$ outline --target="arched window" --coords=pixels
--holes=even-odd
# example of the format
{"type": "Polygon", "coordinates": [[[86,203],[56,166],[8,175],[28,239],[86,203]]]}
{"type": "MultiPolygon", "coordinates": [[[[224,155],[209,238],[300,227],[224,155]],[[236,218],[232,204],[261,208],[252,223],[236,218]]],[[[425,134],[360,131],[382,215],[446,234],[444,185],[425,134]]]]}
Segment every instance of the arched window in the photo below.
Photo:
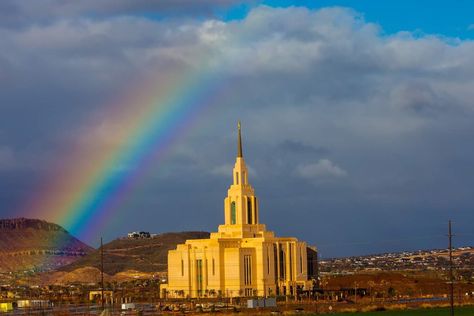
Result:
{"type": "Polygon", "coordinates": [[[231,224],[236,224],[236,206],[234,200],[231,204],[231,224]]]}
{"type": "Polygon", "coordinates": [[[247,214],[248,224],[252,224],[252,203],[251,198],[247,198],[247,214]]]}

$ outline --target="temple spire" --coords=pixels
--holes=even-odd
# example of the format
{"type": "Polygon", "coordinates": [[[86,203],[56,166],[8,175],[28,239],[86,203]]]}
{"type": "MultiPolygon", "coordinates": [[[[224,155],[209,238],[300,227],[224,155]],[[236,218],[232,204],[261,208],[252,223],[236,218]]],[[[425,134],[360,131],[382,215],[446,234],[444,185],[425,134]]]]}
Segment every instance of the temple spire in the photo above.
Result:
{"type": "Polygon", "coordinates": [[[242,149],[241,130],[241,124],[239,120],[238,123],[238,150],[237,157],[243,158],[242,149]]]}

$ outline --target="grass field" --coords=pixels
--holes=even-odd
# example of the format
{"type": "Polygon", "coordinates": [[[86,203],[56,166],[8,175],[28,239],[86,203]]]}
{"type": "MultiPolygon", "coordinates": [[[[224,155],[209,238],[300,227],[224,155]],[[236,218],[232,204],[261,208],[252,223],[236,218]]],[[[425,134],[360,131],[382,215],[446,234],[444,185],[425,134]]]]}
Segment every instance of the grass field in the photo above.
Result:
{"type": "MultiPolygon", "coordinates": [[[[372,312],[348,313],[340,313],[328,314],[334,316],[449,316],[450,312],[449,308],[430,308],[428,309],[407,310],[399,311],[394,311],[372,312]]],[[[474,316],[474,307],[461,307],[455,308],[454,315],[457,316],[474,316]]]]}

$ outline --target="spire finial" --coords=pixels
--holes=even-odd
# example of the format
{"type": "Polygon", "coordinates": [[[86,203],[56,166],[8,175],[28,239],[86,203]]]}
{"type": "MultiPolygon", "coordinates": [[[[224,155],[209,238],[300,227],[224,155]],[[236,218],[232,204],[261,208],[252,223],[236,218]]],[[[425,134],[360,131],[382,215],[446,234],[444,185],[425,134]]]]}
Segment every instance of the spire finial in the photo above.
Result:
{"type": "Polygon", "coordinates": [[[237,157],[243,157],[242,153],[242,149],[241,132],[241,123],[242,122],[238,121],[238,126],[237,124],[238,130],[238,150],[237,157]]]}

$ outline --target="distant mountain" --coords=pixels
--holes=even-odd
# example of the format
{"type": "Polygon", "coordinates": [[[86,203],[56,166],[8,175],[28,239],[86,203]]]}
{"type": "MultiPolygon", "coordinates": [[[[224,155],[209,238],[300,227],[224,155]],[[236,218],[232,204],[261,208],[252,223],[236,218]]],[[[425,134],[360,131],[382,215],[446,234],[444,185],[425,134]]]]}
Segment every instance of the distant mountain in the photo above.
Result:
{"type": "MultiPolygon", "coordinates": [[[[167,270],[167,255],[169,250],[175,249],[177,244],[183,243],[188,239],[198,239],[209,238],[210,234],[207,232],[194,232],[175,232],[159,234],[149,238],[122,238],[114,240],[104,245],[104,272],[109,275],[113,275],[122,272],[128,271],[153,272],[162,272],[167,270]]],[[[86,256],[76,261],[71,264],[60,268],[61,271],[70,272],[88,267],[100,268],[100,250],[99,249],[90,253],[86,256]]]]}
{"type": "Polygon", "coordinates": [[[14,219],[0,219],[0,273],[18,272],[33,271],[31,272],[52,270],[65,265],[69,264],[86,255],[94,249],[71,235],[62,227],[56,224],[47,222],[43,220],[22,218],[16,218],[14,219]]]}

